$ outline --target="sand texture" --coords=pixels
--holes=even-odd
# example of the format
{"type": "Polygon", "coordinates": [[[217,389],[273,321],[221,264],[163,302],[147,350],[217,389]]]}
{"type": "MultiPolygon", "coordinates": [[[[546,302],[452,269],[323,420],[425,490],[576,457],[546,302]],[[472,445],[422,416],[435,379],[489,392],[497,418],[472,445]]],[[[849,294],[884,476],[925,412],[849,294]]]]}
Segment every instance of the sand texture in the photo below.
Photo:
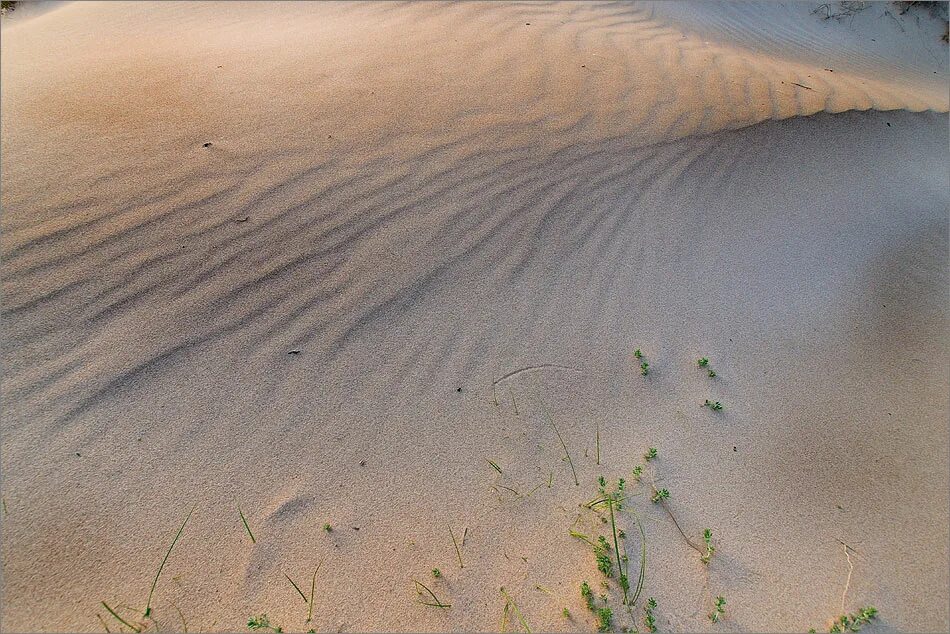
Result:
{"type": "MultiPolygon", "coordinates": [[[[660,631],[803,631],[870,604],[881,612],[866,631],[946,631],[950,626],[950,355],[948,349],[948,61],[941,20],[884,3],[828,20],[816,4],[306,3],[90,3],[18,8],[3,18],[0,54],[2,322],[2,630],[6,631],[130,631],[104,609],[103,601],[138,629],[243,632],[250,617],[264,613],[285,631],[489,631],[501,629],[506,590],[533,631],[594,631],[596,621],[578,593],[582,580],[603,591],[591,548],[568,532],[610,533],[583,504],[596,495],[598,476],[625,479],[646,540],[644,594],[629,615],[610,589],[616,629],[643,624],[645,597],[655,597],[660,631]],[[651,483],[670,492],[666,507],[695,544],[710,527],[717,550],[707,567],[651,493],[651,483]],[[192,507],[194,512],[165,564],[144,618],[149,590],[170,543],[192,507]],[[422,605],[412,580],[423,581],[450,609],[422,605]],[[728,599],[722,623],[707,618],[718,594],[728,599]],[[696,364],[709,356],[715,379],[696,364]],[[651,365],[642,376],[634,349],[651,365]]],[[[638,575],[642,542],[632,514],[622,517],[631,574],[638,575]]]]}

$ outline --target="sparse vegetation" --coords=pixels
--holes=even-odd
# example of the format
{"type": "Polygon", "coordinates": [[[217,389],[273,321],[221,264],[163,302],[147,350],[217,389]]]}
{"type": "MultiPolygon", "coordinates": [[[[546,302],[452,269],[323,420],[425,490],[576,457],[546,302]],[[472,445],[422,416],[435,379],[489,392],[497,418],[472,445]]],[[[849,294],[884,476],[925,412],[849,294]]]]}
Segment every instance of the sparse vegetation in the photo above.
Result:
{"type": "Polygon", "coordinates": [[[725,612],[724,608],[726,604],[726,600],[721,595],[716,598],[713,612],[709,616],[710,620],[714,623],[718,623],[724,616],[725,612]]]}
{"type": "Polygon", "coordinates": [[[654,494],[651,497],[651,501],[654,503],[658,503],[662,500],[668,499],[670,495],[669,491],[665,488],[663,489],[655,490],[654,494]]]}
{"type": "Polygon", "coordinates": [[[644,361],[640,365],[640,369],[641,375],[645,376],[649,374],[649,363],[648,363],[644,361]]]}
{"type": "Polygon", "coordinates": [[[712,410],[717,411],[722,410],[723,408],[722,404],[718,401],[713,402],[708,400],[704,401],[703,407],[708,407],[712,410]]]}
{"type": "Polygon", "coordinates": [[[829,629],[829,633],[856,632],[876,618],[878,611],[874,606],[867,606],[858,611],[857,613],[842,615],[833,621],[829,629]]]}
{"type": "Polygon", "coordinates": [[[585,602],[585,603],[589,610],[593,611],[596,609],[594,601],[594,597],[591,589],[587,581],[583,581],[580,587],[581,595],[585,602]]]}
{"type": "Polygon", "coordinates": [[[705,546],[705,553],[701,555],[701,560],[704,564],[708,564],[712,556],[715,551],[715,547],[711,544],[712,534],[711,529],[707,528],[703,530],[703,538],[705,546]]]}
{"type": "Polygon", "coordinates": [[[247,626],[251,631],[268,630],[277,633],[282,632],[282,628],[278,626],[272,626],[266,613],[251,617],[247,622],[247,626]]]}
{"type": "Polygon", "coordinates": [[[323,527],[323,530],[328,533],[332,532],[334,530],[333,529],[330,523],[325,523],[323,527]]]}
{"type": "Polygon", "coordinates": [[[142,631],[142,628],[132,624],[127,621],[122,617],[106,603],[103,600],[101,603],[104,608],[117,620],[127,627],[137,633],[142,631]]]}
{"type": "Polygon", "coordinates": [[[639,348],[634,351],[634,357],[638,359],[642,358],[642,353],[640,349],[639,348]]]}
{"type": "Polygon", "coordinates": [[[657,607],[657,603],[655,599],[651,597],[648,600],[644,609],[645,611],[644,625],[648,632],[655,633],[657,630],[655,623],[655,618],[654,611],[657,607]]]}
{"type": "MultiPolygon", "coordinates": [[[[644,456],[645,460],[648,462],[656,458],[657,456],[657,449],[654,447],[650,447],[644,456]]],[[[635,474],[639,477],[641,470],[639,466],[634,469],[635,474]]]]}
{"type": "Polygon", "coordinates": [[[709,362],[709,360],[707,357],[703,357],[698,360],[698,366],[700,367],[704,367],[708,366],[709,362]]]}
{"type": "Polygon", "coordinates": [[[245,529],[251,540],[252,544],[256,544],[256,540],[250,528],[247,520],[239,505],[238,507],[239,514],[245,529]]]}
{"type": "Polygon", "coordinates": [[[442,577],[441,569],[437,568],[433,568],[435,569],[432,569],[432,576],[437,579],[442,577]]]}
{"type": "Polygon", "coordinates": [[[609,606],[605,605],[604,607],[598,609],[596,613],[597,618],[598,632],[604,632],[610,630],[613,624],[613,611],[609,606]]]}

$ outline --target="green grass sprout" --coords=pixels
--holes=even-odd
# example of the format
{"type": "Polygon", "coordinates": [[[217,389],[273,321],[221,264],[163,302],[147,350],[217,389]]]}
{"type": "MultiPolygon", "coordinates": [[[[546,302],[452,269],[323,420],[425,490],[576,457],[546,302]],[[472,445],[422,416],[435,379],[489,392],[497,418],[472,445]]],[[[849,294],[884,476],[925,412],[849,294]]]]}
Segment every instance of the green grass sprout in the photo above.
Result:
{"type": "Polygon", "coordinates": [[[197,506],[197,503],[188,514],[183,522],[162,561],[154,579],[148,596],[146,607],[144,614],[147,618],[151,613],[151,602],[154,591],[161,573],[173,548],[180,538],[186,525],[197,506]]]}

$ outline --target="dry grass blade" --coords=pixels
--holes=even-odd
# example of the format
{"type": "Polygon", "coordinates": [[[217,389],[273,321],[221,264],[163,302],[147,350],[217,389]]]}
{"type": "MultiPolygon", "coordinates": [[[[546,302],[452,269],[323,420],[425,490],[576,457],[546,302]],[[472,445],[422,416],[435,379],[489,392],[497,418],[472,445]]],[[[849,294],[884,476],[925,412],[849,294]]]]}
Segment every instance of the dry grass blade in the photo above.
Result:
{"type": "Polygon", "coordinates": [[[505,608],[503,614],[503,630],[504,632],[504,627],[507,623],[507,616],[509,609],[517,616],[522,626],[527,634],[531,634],[530,628],[524,616],[513,599],[507,592],[503,586],[500,590],[506,600],[505,608]]]}
{"type": "Polygon", "coordinates": [[[304,602],[307,603],[307,597],[292,579],[285,573],[283,573],[285,577],[291,584],[301,597],[304,602]]]}
{"type": "Polygon", "coordinates": [[[421,595],[422,593],[418,590],[421,588],[430,596],[434,602],[418,601],[423,605],[445,609],[450,608],[451,604],[444,603],[436,596],[432,590],[417,580],[413,579],[412,581],[417,585],[417,592],[421,595]]]}
{"type": "Polygon", "coordinates": [[[464,565],[459,545],[450,526],[449,528],[450,535],[454,545],[460,567],[460,568],[464,569],[464,565]]]}
{"type": "Polygon", "coordinates": [[[127,627],[131,629],[136,633],[141,632],[141,628],[134,625],[130,623],[124,619],[109,606],[103,601],[101,603],[106,610],[115,618],[120,622],[127,627]]]}

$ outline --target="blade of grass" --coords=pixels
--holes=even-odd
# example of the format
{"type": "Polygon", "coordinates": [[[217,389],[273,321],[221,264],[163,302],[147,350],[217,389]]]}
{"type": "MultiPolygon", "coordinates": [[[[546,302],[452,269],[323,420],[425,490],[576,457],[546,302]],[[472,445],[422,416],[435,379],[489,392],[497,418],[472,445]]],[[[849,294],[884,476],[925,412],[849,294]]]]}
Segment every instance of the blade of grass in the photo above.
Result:
{"type": "Polygon", "coordinates": [[[645,579],[646,559],[646,546],[645,533],[643,529],[642,524],[638,516],[631,509],[630,512],[633,516],[641,537],[641,555],[640,568],[637,585],[634,593],[629,603],[631,606],[635,605],[643,589],[645,579]]]}
{"type": "MultiPolygon", "coordinates": [[[[619,547],[612,499],[608,497],[608,507],[610,514],[611,527],[613,536],[615,554],[617,559],[618,575],[622,575],[626,576],[623,568],[621,556],[621,551],[619,547]]],[[[626,585],[622,585],[623,597],[623,603],[626,604],[628,598],[626,585]]]]}
{"type": "Polygon", "coordinates": [[[108,626],[106,622],[104,621],[99,613],[96,613],[96,616],[104,628],[107,634],[111,634],[111,631],[108,626]]]}
{"type": "Polygon", "coordinates": [[[284,575],[301,597],[304,602],[307,603],[307,598],[302,591],[292,579],[285,573],[283,573],[284,575]]]}
{"type": "Polygon", "coordinates": [[[172,550],[181,536],[186,524],[197,507],[197,503],[186,517],[163,559],[161,563],[150,590],[144,615],[147,617],[151,614],[151,608],[150,604],[158,580],[172,550]]]}
{"type": "Polygon", "coordinates": [[[531,634],[530,628],[525,618],[512,598],[506,591],[504,587],[499,588],[506,599],[506,605],[510,605],[512,610],[518,618],[525,630],[527,634],[531,634]]]}
{"type": "Polygon", "coordinates": [[[322,565],[325,559],[325,557],[321,559],[313,574],[312,580],[310,596],[308,614],[306,622],[308,623],[312,621],[313,602],[316,576],[322,565]]]}
{"type": "Polygon", "coordinates": [[[548,413],[543,401],[539,395],[539,402],[541,406],[542,412],[546,420],[554,430],[563,449],[564,449],[566,458],[568,462],[572,472],[576,486],[579,486],[579,480],[571,457],[565,442],[559,430],[553,420],[548,413]]]}
{"type": "Polygon", "coordinates": [[[600,449],[600,439],[599,420],[596,424],[596,464],[600,466],[600,458],[601,454],[600,449]]]}
{"type": "Polygon", "coordinates": [[[242,511],[239,505],[238,507],[238,511],[244,526],[253,544],[256,544],[256,540],[242,511]]]}
{"type": "Polygon", "coordinates": [[[106,610],[115,618],[120,622],[131,629],[136,633],[141,632],[141,628],[133,625],[124,619],[103,601],[101,603],[106,610]]]}
{"type": "Polygon", "coordinates": [[[414,579],[413,580],[417,587],[417,592],[419,592],[418,587],[420,587],[426,591],[432,598],[435,603],[431,603],[423,601],[420,601],[421,604],[433,607],[436,607],[444,609],[451,607],[451,604],[446,604],[441,601],[428,587],[414,579]]]}
{"type": "Polygon", "coordinates": [[[491,460],[487,460],[487,461],[491,466],[494,470],[495,470],[500,474],[502,474],[502,470],[496,463],[491,460]]]}
{"type": "Polygon", "coordinates": [[[451,528],[452,527],[448,527],[455,549],[460,567],[462,569],[464,569],[464,565],[462,557],[458,543],[451,528]]]}

